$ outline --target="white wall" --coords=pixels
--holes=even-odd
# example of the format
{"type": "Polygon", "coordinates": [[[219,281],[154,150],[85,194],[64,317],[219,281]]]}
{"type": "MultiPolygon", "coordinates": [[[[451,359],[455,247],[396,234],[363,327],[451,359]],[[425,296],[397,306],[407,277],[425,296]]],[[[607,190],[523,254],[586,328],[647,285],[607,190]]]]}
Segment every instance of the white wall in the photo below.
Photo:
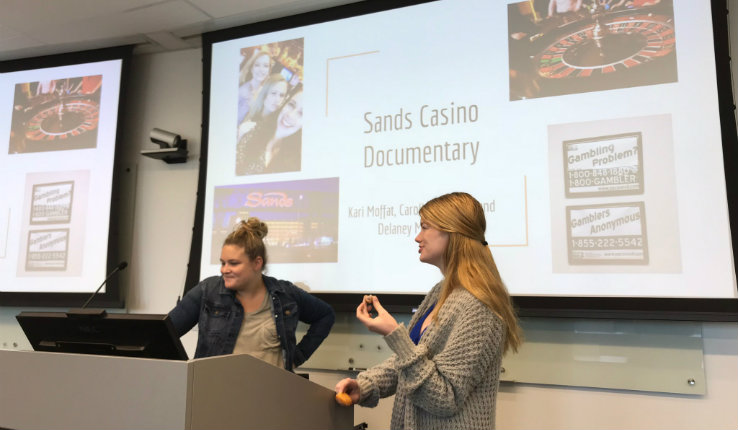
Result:
{"type": "MultiPolygon", "coordinates": [[[[201,114],[201,49],[133,57],[131,84],[126,94],[129,104],[124,124],[124,161],[135,175],[135,195],[125,197],[136,205],[129,210],[134,214],[127,278],[129,285],[127,311],[134,313],[167,313],[183,290],[190,245],[197,185],[201,114]],[[181,134],[189,141],[190,159],[186,164],[172,165],[140,156],[141,148],[152,148],[147,135],[153,126],[181,134]]],[[[654,429],[702,428],[721,429],[737,429],[738,423],[738,324],[704,323],[703,330],[707,392],[706,396],[690,396],[526,384],[504,384],[500,390],[497,413],[498,428],[568,428],[608,429],[613,428],[654,429]]],[[[13,318],[21,309],[0,307],[0,348],[29,349],[28,344],[13,318]]],[[[386,399],[377,409],[360,409],[356,411],[356,422],[368,422],[370,429],[388,428],[391,405],[386,399]]],[[[331,388],[344,374],[337,372],[316,372],[310,375],[313,380],[331,388]]],[[[190,333],[183,341],[192,356],[195,333],[190,333]]]]}
{"type": "Polygon", "coordinates": [[[200,148],[202,101],[202,74],[201,49],[133,57],[131,84],[126,92],[131,102],[123,122],[125,141],[125,165],[137,166],[133,235],[129,260],[131,277],[127,305],[132,312],[151,313],[165,313],[175,304],[177,296],[182,294],[185,279],[194,219],[200,148]],[[141,149],[156,149],[156,145],[150,142],[149,133],[152,128],[158,128],[179,134],[188,141],[188,162],[183,164],[170,164],[140,155],[141,149]]]}

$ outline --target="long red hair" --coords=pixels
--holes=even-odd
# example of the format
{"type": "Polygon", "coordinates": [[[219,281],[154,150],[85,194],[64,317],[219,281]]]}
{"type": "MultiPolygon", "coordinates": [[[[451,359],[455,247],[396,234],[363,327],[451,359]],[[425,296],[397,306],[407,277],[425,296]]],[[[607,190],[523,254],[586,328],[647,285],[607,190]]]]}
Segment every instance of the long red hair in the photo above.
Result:
{"type": "Polygon", "coordinates": [[[511,298],[501,278],[490,249],[485,240],[486,221],[482,205],[468,193],[454,192],[432,199],[422,206],[419,212],[422,220],[429,223],[435,228],[449,234],[449,241],[444,253],[444,277],[440,298],[433,312],[435,317],[452,291],[457,288],[464,288],[487,306],[502,319],[506,327],[505,353],[511,348],[515,353],[522,342],[522,334],[511,298]]]}

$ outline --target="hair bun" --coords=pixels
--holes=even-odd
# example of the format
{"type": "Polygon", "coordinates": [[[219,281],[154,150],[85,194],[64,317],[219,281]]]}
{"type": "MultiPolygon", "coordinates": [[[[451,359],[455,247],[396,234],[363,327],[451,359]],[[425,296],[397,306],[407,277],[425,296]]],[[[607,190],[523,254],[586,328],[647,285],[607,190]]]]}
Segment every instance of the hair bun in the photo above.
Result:
{"type": "Polygon", "coordinates": [[[267,236],[268,230],[267,225],[256,217],[251,217],[247,220],[242,222],[243,227],[250,232],[260,239],[262,239],[267,236]]]}

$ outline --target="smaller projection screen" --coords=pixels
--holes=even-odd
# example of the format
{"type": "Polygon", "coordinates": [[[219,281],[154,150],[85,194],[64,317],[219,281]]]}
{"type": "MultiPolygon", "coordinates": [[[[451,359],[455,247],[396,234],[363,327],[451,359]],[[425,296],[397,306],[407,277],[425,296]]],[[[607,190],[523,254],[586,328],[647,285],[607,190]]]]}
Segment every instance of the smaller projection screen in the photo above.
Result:
{"type": "MultiPolygon", "coordinates": [[[[127,47],[0,62],[0,181],[3,185],[3,196],[0,200],[0,305],[80,306],[120,261],[108,253],[117,244],[109,238],[111,219],[117,219],[113,207],[115,159],[121,88],[131,47],[127,47]]],[[[92,305],[119,306],[120,299],[114,287],[114,278],[92,305]]]]}
{"type": "Polygon", "coordinates": [[[418,262],[419,207],[427,200],[451,191],[468,191],[483,204],[488,226],[486,237],[508,289],[518,302],[542,307],[584,298],[595,311],[625,300],[625,309],[677,300],[680,308],[696,310],[706,303],[727,305],[735,313],[737,294],[728,203],[723,148],[735,151],[735,122],[721,123],[720,99],[731,101],[730,87],[718,80],[727,56],[725,24],[713,29],[713,15],[725,18],[725,3],[706,0],[596,1],[575,2],[456,0],[399,6],[379,1],[387,10],[370,10],[371,2],[205,35],[205,133],[207,163],[202,169],[201,249],[196,249],[200,276],[218,275],[221,243],[237,222],[254,215],[268,223],[268,274],[293,282],[324,297],[371,293],[386,297],[423,294],[442,278],[437,268],[418,262]]]}

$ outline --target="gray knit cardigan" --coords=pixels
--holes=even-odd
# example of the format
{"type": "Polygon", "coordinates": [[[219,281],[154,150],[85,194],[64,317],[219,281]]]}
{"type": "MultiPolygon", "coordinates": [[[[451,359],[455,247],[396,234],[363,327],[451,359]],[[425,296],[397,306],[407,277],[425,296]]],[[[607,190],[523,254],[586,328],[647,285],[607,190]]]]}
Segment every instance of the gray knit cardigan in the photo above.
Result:
{"type": "MultiPolygon", "coordinates": [[[[436,320],[427,327],[417,346],[410,339],[408,329],[402,324],[384,338],[394,354],[382,363],[359,374],[357,378],[361,396],[359,405],[375,407],[380,399],[395,394],[391,423],[392,429],[448,430],[453,429],[493,429],[495,425],[495,409],[505,337],[505,323],[485,305],[463,288],[457,288],[448,297],[440,310],[436,320]]],[[[408,325],[412,328],[417,321],[440,296],[440,283],[428,293],[408,325]]]]}

